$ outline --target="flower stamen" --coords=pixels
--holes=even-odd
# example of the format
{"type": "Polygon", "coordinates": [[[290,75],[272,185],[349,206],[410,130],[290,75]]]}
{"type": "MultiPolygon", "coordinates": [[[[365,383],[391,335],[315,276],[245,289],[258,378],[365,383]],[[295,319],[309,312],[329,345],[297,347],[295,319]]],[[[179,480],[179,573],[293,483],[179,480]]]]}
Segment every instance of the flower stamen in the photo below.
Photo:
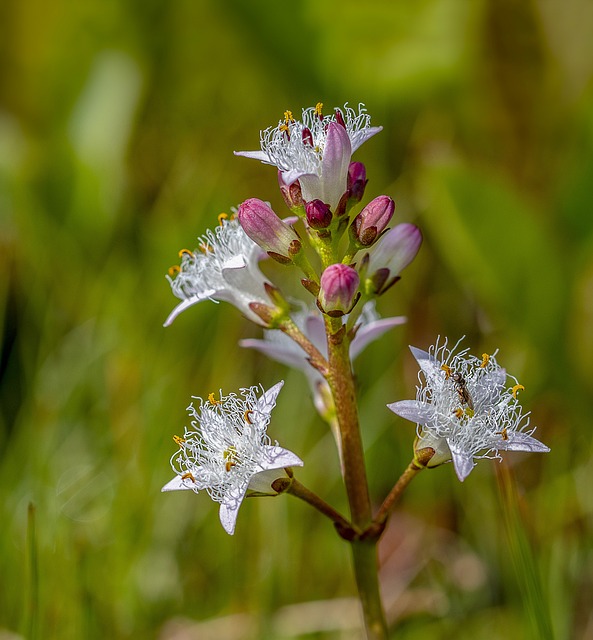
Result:
{"type": "Polygon", "coordinates": [[[485,353],[483,353],[482,356],[482,361],[480,365],[480,368],[485,368],[487,365],[490,359],[490,358],[489,354],[485,353]]]}
{"type": "Polygon", "coordinates": [[[314,112],[315,115],[321,120],[323,119],[323,115],[322,111],[323,107],[323,103],[322,102],[318,102],[315,107],[314,112]]]}
{"type": "Polygon", "coordinates": [[[181,249],[178,253],[179,258],[181,258],[185,255],[186,255],[191,258],[195,257],[194,256],[193,252],[187,249],[181,249]]]}
{"type": "Polygon", "coordinates": [[[253,412],[252,410],[246,410],[244,413],[244,419],[247,424],[253,424],[253,423],[249,416],[254,413],[253,412]]]}
{"type": "Polygon", "coordinates": [[[208,394],[208,402],[214,406],[217,405],[221,404],[215,397],[213,392],[212,392],[208,394]]]}
{"type": "Polygon", "coordinates": [[[440,368],[445,372],[445,380],[448,380],[453,372],[453,370],[447,364],[443,364],[440,368]]]}
{"type": "Polygon", "coordinates": [[[506,426],[499,432],[497,432],[497,435],[501,435],[503,441],[508,441],[509,437],[508,434],[508,430],[506,426]]]}
{"type": "Polygon", "coordinates": [[[191,479],[195,484],[196,480],[192,473],[191,472],[187,472],[181,476],[181,480],[191,479]]]}
{"type": "Polygon", "coordinates": [[[524,386],[520,384],[517,384],[512,387],[512,395],[515,400],[517,398],[517,394],[519,391],[523,391],[525,388],[524,386]]]}
{"type": "Polygon", "coordinates": [[[181,270],[181,268],[177,265],[172,265],[168,270],[168,275],[172,278],[174,278],[181,270]]]}
{"type": "Polygon", "coordinates": [[[223,220],[228,220],[229,218],[228,214],[224,213],[220,213],[217,218],[219,226],[223,226],[222,225],[223,220]]]}
{"type": "Polygon", "coordinates": [[[223,452],[223,458],[225,461],[225,468],[227,472],[230,472],[231,468],[237,465],[239,460],[236,448],[231,446],[223,452]]]}
{"type": "Polygon", "coordinates": [[[184,438],[181,437],[174,434],[173,439],[177,445],[178,444],[181,447],[183,447],[184,443],[186,442],[184,438]]]}

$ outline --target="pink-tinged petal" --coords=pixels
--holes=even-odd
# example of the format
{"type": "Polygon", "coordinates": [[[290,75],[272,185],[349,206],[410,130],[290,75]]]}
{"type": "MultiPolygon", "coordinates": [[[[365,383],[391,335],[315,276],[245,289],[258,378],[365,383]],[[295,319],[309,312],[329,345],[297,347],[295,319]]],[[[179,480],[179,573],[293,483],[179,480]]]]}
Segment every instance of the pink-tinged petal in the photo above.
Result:
{"type": "Polygon", "coordinates": [[[279,343],[258,339],[244,339],[239,341],[239,345],[244,348],[252,348],[272,359],[288,366],[303,370],[310,367],[306,360],[305,354],[286,347],[279,343]]]}
{"type": "Polygon", "coordinates": [[[245,258],[241,255],[237,255],[225,261],[222,269],[223,277],[225,274],[225,270],[233,270],[242,268],[246,267],[246,263],[245,258]]]}
{"type": "Polygon", "coordinates": [[[165,327],[169,327],[179,314],[188,308],[204,300],[213,298],[216,293],[216,290],[212,289],[187,299],[178,304],[169,315],[163,325],[165,327]]]}
{"type": "Polygon", "coordinates": [[[190,485],[191,480],[182,480],[181,476],[177,475],[175,477],[162,487],[161,491],[164,492],[180,490],[184,490],[193,489],[190,485]]]}
{"type": "Polygon", "coordinates": [[[418,424],[425,425],[430,419],[433,413],[429,404],[415,400],[403,400],[386,405],[389,409],[401,417],[418,424]]]}
{"type": "Polygon", "coordinates": [[[371,343],[379,338],[388,330],[407,321],[406,316],[399,316],[397,317],[387,318],[371,322],[367,325],[360,328],[350,346],[350,355],[353,360],[371,343]]]}
{"type": "Polygon", "coordinates": [[[421,369],[430,380],[439,379],[442,375],[441,366],[437,359],[432,355],[425,351],[409,345],[409,348],[421,369]]]}
{"type": "Polygon", "coordinates": [[[307,202],[316,199],[320,199],[329,203],[325,198],[323,184],[323,182],[321,178],[315,174],[301,174],[298,179],[301,185],[301,189],[303,200],[307,202]]]}
{"type": "Polygon", "coordinates": [[[352,154],[365,142],[373,136],[383,130],[382,126],[377,127],[369,127],[360,131],[358,135],[354,136],[352,143],[352,154]]]}
{"type": "Polygon", "coordinates": [[[473,457],[457,449],[449,443],[454,467],[458,478],[462,482],[465,480],[472,470],[475,465],[473,461],[473,457]]]}
{"type": "Polygon", "coordinates": [[[236,495],[225,495],[219,509],[219,517],[224,530],[230,535],[234,534],[238,512],[246,493],[249,482],[245,482],[243,486],[237,488],[236,492],[232,492],[236,495]]]}
{"type": "Polygon", "coordinates": [[[305,334],[317,349],[327,358],[327,343],[323,319],[319,316],[310,315],[306,318],[305,325],[305,334]]]}
{"type": "Polygon", "coordinates": [[[274,163],[270,158],[268,154],[260,150],[255,151],[233,151],[234,155],[259,160],[264,163],[273,165],[274,163]]]}
{"type": "Polygon", "coordinates": [[[278,446],[264,446],[265,461],[260,463],[262,469],[267,470],[282,469],[286,467],[303,466],[303,462],[297,455],[290,451],[278,446]]]}
{"type": "Polygon", "coordinates": [[[410,223],[401,223],[383,235],[370,251],[369,274],[381,268],[388,268],[391,276],[395,276],[411,263],[419,251],[422,241],[422,235],[418,227],[410,223]]]}
{"type": "Polygon", "coordinates": [[[352,153],[352,147],[346,128],[332,121],[328,127],[326,141],[322,159],[322,168],[321,173],[323,185],[323,195],[319,198],[334,209],[347,188],[347,182],[348,170],[352,153]]]}
{"type": "Polygon", "coordinates": [[[258,399],[257,403],[256,408],[259,412],[263,414],[270,414],[275,405],[277,397],[284,384],[284,381],[280,381],[262,394],[262,396],[258,399]]]}
{"type": "MultiPolygon", "coordinates": [[[[304,171],[295,169],[281,171],[281,177],[284,184],[288,186],[299,180],[302,190],[302,184],[301,180],[303,179],[307,180],[311,178],[315,178],[318,179],[317,175],[313,173],[308,173],[304,171]]],[[[303,196],[304,200],[306,198],[303,196]]]]}
{"type": "Polygon", "coordinates": [[[527,433],[521,432],[509,432],[506,440],[502,439],[496,444],[497,449],[502,450],[528,452],[549,452],[550,448],[527,433]]]}
{"type": "Polygon", "coordinates": [[[256,198],[250,198],[239,205],[238,214],[239,223],[247,235],[257,244],[266,251],[270,251],[285,256],[289,255],[292,244],[299,239],[294,229],[279,218],[268,203],[256,198]]]}

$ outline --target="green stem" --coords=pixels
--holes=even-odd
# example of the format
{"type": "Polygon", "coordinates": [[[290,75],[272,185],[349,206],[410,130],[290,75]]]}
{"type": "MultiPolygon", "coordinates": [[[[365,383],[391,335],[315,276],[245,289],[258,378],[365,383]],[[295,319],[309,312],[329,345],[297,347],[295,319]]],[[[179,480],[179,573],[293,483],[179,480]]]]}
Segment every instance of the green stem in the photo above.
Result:
{"type": "Polygon", "coordinates": [[[383,609],[379,587],[377,553],[376,542],[354,541],[352,546],[355,574],[358,590],[363,612],[367,640],[387,640],[388,636],[387,625],[383,609]]]}
{"type": "Polygon", "coordinates": [[[374,519],[374,522],[380,524],[384,524],[393,508],[400,498],[403,492],[411,481],[424,467],[420,467],[413,460],[400,477],[388,495],[379,509],[374,519]]]}
{"type": "Polygon", "coordinates": [[[341,435],[344,473],[344,479],[353,523],[363,529],[370,523],[372,515],[364,458],[362,439],[359,427],[355,388],[349,355],[349,342],[340,319],[326,318],[326,329],[328,337],[329,371],[327,378],[334,399],[335,409],[341,435]]]}
{"type": "MultiPolygon", "coordinates": [[[[364,458],[362,439],[360,431],[354,381],[349,354],[349,340],[340,320],[326,317],[326,331],[328,340],[329,372],[327,379],[332,392],[342,445],[343,473],[350,509],[352,523],[356,529],[365,530],[371,525],[371,507],[364,458]]],[[[367,640],[387,640],[387,626],[383,610],[379,588],[376,545],[379,536],[373,536],[364,541],[352,539],[352,549],[356,582],[362,607],[367,640]]]]}

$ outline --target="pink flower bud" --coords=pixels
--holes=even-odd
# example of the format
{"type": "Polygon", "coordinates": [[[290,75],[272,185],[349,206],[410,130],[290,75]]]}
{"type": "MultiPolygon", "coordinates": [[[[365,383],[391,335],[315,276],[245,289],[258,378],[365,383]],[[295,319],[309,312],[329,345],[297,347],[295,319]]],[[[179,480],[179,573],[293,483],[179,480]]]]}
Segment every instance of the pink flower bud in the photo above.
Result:
{"type": "Polygon", "coordinates": [[[368,181],[366,177],[366,169],[364,164],[360,162],[351,162],[348,170],[347,183],[349,198],[353,204],[361,201],[368,181]]]}
{"type": "Polygon", "coordinates": [[[307,224],[314,229],[325,229],[331,224],[332,218],[332,213],[330,207],[319,199],[315,199],[305,204],[307,224]]]}
{"type": "Polygon", "coordinates": [[[246,234],[255,242],[267,252],[289,259],[294,255],[296,244],[300,245],[300,240],[294,229],[280,219],[268,204],[256,198],[251,198],[242,203],[239,207],[238,212],[239,221],[246,234]]]}
{"type": "Polygon", "coordinates": [[[385,234],[370,251],[370,257],[367,272],[374,285],[374,293],[380,294],[395,282],[402,270],[412,262],[416,255],[422,242],[422,235],[418,227],[409,223],[403,223],[398,225],[385,234]]]}
{"type": "Polygon", "coordinates": [[[331,265],[325,269],[321,277],[318,304],[323,312],[333,317],[338,317],[343,315],[351,310],[358,299],[360,294],[357,295],[360,279],[357,271],[353,268],[344,264],[339,263],[331,265]]]}
{"type": "Polygon", "coordinates": [[[382,195],[371,201],[355,218],[350,228],[351,237],[356,244],[362,247],[367,247],[373,244],[377,238],[385,229],[393,216],[395,208],[395,204],[393,200],[387,196],[382,195]]]}

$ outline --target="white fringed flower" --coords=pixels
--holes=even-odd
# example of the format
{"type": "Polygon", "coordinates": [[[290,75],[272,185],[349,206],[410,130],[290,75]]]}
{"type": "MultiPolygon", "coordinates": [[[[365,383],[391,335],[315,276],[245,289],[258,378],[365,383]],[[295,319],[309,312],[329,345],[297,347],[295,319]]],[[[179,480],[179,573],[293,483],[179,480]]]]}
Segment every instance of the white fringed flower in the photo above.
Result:
{"type": "Polygon", "coordinates": [[[266,432],[277,397],[283,385],[282,380],[267,391],[257,386],[241,389],[240,395],[231,394],[217,398],[211,393],[207,400],[198,397],[187,409],[192,419],[192,429],[186,429],[183,438],[176,437],[180,450],[171,457],[171,464],[176,475],[161,491],[183,490],[188,489],[197,492],[205,489],[213,500],[220,503],[220,519],[224,529],[230,534],[234,533],[238,510],[248,490],[258,495],[277,495],[271,485],[277,479],[289,476],[284,468],[303,465],[302,460],[293,453],[271,442],[266,432]]]}
{"type": "Polygon", "coordinates": [[[548,452],[550,448],[531,436],[536,428],[529,428],[529,413],[523,413],[516,394],[524,388],[496,362],[495,355],[484,354],[481,359],[469,354],[467,348],[454,355],[457,344],[451,351],[447,347],[447,340],[442,346],[438,343],[427,352],[414,347],[410,348],[421,369],[416,400],[401,401],[386,405],[395,413],[418,424],[418,435],[417,450],[431,446],[436,452],[427,466],[436,466],[452,459],[459,480],[463,481],[475,466],[474,458],[500,458],[500,451],[548,452]],[[507,388],[507,377],[511,378],[513,385],[507,388]]]}
{"type": "Polygon", "coordinates": [[[322,103],[303,110],[301,121],[295,120],[290,112],[285,112],[285,119],[280,121],[277,126],[264,129],[260,135],[261,150],[235,152],[236,155],[257,159],[263,162],[277,167],[281,171],[283,183],[287,186],[299,180],[303,198],[306,202],[318,199],[335,208],[346,190],[348,170],[352,154],[367,140],[380,131],[383,127],[370,127],[370,118],[363,104],[359,104],[357,112],[346,104],[342,110],[336,109],[334,114],[326,116],[322,115],[322,103]]]}
{"type": "Polygon", "coordinates": [[[199,249],[193,252],[186,250],[180,252],[181,264],[176,273],[168,277],[173,293],[183,301],[178,304],[165,321],[164,326],[169,326],[180,313],[189,307],[206,299],[229,302],[239,309],[247,318],[258,324],[263,324],[260,318],[250,310],[249,304],[253,302],[269,303],[264,288],[265,278],[258,267],[258,263],[263,254],[259,246],[247,236],[236,218],[227,219],[220,216],[220,225],[213,231],[209,230],[200,239],[199,249]]]}

